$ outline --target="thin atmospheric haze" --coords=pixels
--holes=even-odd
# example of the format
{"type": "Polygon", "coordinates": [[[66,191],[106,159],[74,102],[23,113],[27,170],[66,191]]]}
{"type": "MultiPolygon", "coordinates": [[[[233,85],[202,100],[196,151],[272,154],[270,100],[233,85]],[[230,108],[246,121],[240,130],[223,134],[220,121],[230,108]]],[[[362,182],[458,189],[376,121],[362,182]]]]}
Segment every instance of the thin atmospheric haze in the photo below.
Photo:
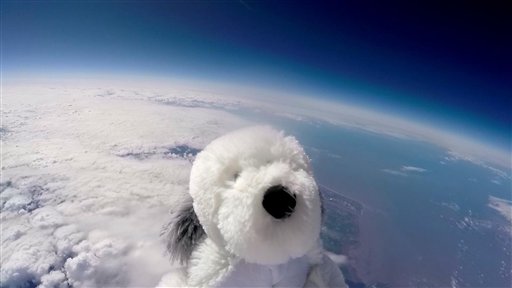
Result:
{"type": "MultiPolygon", "coordinates": [[[[173,251],[186,260],[207,237],[236,242],[237,251],[251,259],[304,268],[305,251],[313,243],[323,243],[322,251],[348,287],[510,287],[512,266],[512,112],[512,9],[503,2],[427,1],[19,1],[0,1],[1,63],[1,155],[0,194],[1,244],[0,287],[167,287],[181,279],[176,273],[183,270],[173,251]],[[256,168],[232,163],[225,168],[248,171],[229,171],[229,187],[253,192],[240,204],[229,198],[222,217],[231,223],[228,236],[197,228],[217,216],[197,214],[190,195],[209,195],[212,184],[191,186],[191,171],[209,148],[213,140],[238,129],[266,124],[281,132],[261,127],[221,142],[227,157],[244,154],[247,145],[264,151],[248,163],[272,167],[263,179],[272,179],[273,190],[264,182],[251,181],[256,168]],[[294,147],[307,169],[294,172],[277,182],[275,173],[288,169],[280,157],[271,165],[264,158],[278,150],[266,146],[277,139],[294,147]],[[185,207],[184,221],[200,232],[181,245],[170,213],[185,207]],[[259,192],[272,190],[295,207],[281,211],[269,200],[260,208],[259,192]],[[307,190],[294,190],[298,175],[307,170],[307,190]],[[316,195],[315,209],[302,211],[304,195],[316,195]],[[283,222],[267,222],[270,208],[275,215],[285,215],[283,222]],[[253,223],[297,223],[283,229],[253,223]],[[265,241],[259,236],[267,233],[279,241],[265,241]],[[301,245],[278,246],[303,239],[301,245]],[[228,217],[236,210],[239,217],[228,217]]],[[[268,284],[268,266],[246,267],[242,280],[257,279],[268,284]]],[[[223,170],[205,168],[214,180],[216,192],[225,184],[223,170]]],[[[194,178],[201,184],[203,174],[197,172],[194,178]]]]}

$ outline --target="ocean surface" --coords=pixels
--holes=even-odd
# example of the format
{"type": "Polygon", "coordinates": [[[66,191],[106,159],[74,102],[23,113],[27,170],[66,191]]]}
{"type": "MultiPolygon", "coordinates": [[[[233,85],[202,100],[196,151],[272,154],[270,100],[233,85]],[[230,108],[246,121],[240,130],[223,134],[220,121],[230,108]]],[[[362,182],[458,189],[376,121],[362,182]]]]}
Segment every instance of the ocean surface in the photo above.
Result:
{"type": "MultiPolygon", "coordinates": [[[[512,237],[510,224],[503,215],[490,207],[490,196],[511,200],[509,170],[504,174],[489,167],[460,159],[434,144],[384,135],[355,128],[337,126],[322,122],[306,122],[270,116],[265,116],[266,122],[278,127],[295,136],[302,143],[311,159],[314,172],[324,199],[324,224],[322,235],[325,247],[332,252],[348,256],[348,262],[340,265],[351,287],[383,287],[411,286],[418,287],[509,287],[511,280],[511,251],[512,237]]],[[[244,117],[263,118],[243,111],[244,117]]]]}

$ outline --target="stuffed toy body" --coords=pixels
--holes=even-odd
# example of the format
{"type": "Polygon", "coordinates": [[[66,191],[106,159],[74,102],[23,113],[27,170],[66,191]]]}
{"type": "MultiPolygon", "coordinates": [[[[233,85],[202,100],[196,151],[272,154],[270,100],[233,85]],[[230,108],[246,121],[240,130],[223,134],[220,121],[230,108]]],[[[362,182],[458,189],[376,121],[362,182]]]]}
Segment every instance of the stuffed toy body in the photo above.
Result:
{"type": "Polygon", "coordinates": [[[197,155],[192,167],[190,179],[190,196],[173,214],[173,218],[166,229],[167,247],[172,259],[181,263],[182,268],[164,278],[161,286],[216,287],[346,287],[342,274],[336,265],[324,254],[319,237],[322,216],[320,195],[309,165],[309,159],[296,139],[267,127],[257,126],[236,131],[216,139],[197,155]]]}

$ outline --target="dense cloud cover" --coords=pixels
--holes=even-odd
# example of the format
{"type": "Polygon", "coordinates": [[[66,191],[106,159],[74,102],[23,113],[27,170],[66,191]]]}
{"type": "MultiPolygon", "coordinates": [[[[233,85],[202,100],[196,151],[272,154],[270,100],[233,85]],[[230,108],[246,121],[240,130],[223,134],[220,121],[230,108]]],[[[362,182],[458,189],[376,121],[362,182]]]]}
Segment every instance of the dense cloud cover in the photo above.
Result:
{"type": "Polygon", "coordinates": [[[218,135],[247,123],[227,113],[208,109],[177,107],[133,99],[118,99],[106,96],[103,90],[18,90],[4,91],[3,165],[1,193],[2,249],[2,287],[26,287],[143,286],[156,285],[163,274],[171,268],[159,235],[174,201],[186,192],[192,155],[218,135]]]}

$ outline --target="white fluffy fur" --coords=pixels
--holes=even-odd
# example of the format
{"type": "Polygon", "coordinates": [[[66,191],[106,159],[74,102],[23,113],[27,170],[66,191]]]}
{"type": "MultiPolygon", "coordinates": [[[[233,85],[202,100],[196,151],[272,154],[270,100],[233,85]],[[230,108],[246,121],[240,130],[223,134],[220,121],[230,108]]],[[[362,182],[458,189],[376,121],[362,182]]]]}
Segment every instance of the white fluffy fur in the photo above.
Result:
{"type": "Polygon", "coordinates": [[[265,126],[259,126],[239,130],[216,139],[197,155],[191,171],[190,188],[194,210],[208,237],[194,249],[184,274],[173,279],[172,285],[177,286],[210,287],[214,286],[237,287],[247,286],[270,287],[301,287],[305,285],[319,287],[328,283],[333,287],[345,287],[342,275],[333,263],[324,261],[319,236],[321,225],[321,205],[318,189],[309,166],[309,159],[296,139],[265,126]],[[273,185],[283,185],[296,195],[297,204],[293,213],[288,218],[277,220],[267,213],[262,204],[263,196],[266,190],[273,185]],[[327,275],[330,279],[321,279],[327,275]]]}
{"type": "Polygon", "coordinates": [[[237,131],[216,139],[197,156],[191,171],[190,192],[194,201],[194,208],[209,237],[218,245],[225,246],[228,251],[252,263],[265,264],[279,264],[304,255],[315,243],[319,236],[321,221],[320,200],[317,187],[309,168],[308,159],[299,143],[291,136],[286,137],[281,133],[270,128],[258,126],[237,131]],[[267,213],[262,205],[263,195],[268,188],[279,184],[287,187],[297,196],[297,203],[294,213],[286,220],[277,220],[267,213]]]}

